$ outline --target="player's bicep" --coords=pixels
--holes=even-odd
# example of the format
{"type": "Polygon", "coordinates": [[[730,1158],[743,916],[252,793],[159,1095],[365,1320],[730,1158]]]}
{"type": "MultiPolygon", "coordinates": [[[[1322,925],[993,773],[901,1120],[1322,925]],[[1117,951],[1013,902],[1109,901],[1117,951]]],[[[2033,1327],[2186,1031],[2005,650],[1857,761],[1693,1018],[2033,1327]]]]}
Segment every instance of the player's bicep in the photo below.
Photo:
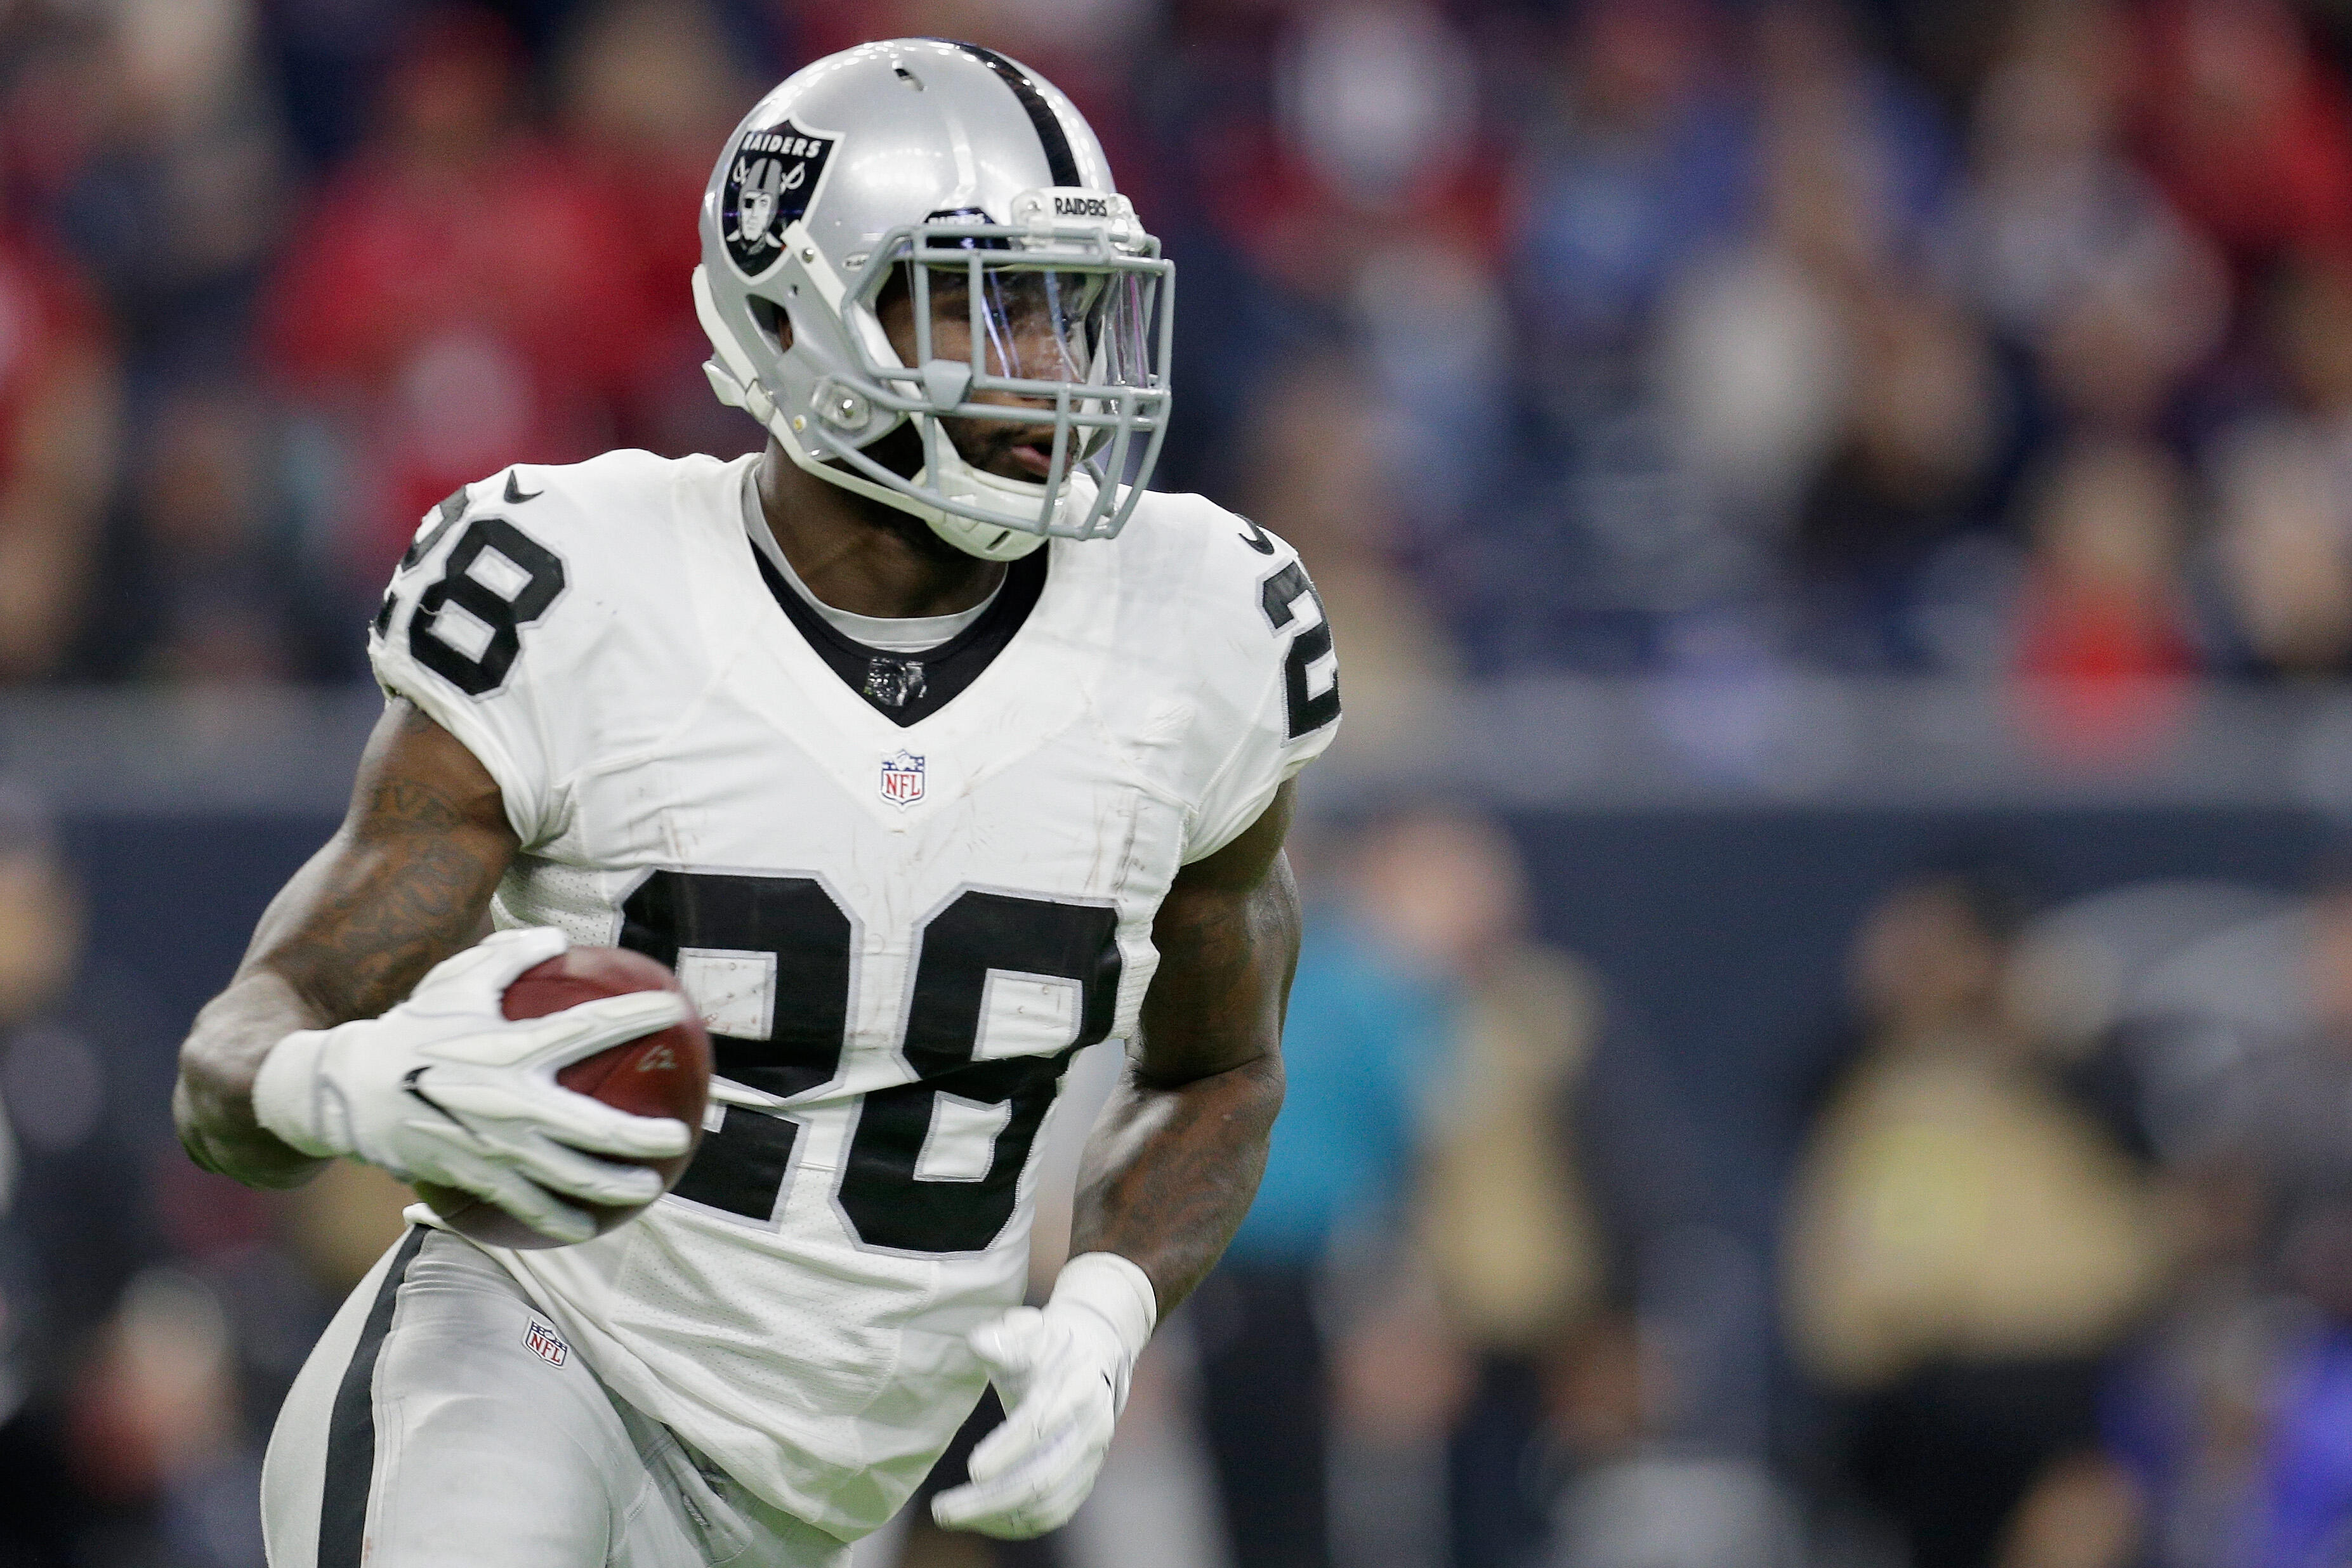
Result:
{"type": "Polygon", "coordinates": [[[1181,1082],[1239,1067],[1278,1052],[1284,1009],[1298,952],[1300,915],[1296,885],[1282,848],[1294,810],[1294,786],[1284,784],[1256,821],[1228,845],[1181,871],[1155,918],[1153,936],[1161,962],[1143,1002],[1138,1071],[1144,1079],[1165,1083],[1181,1082]]]}
{"type": "Polygon", "coordinates": [[[411,704],[395,698],[375,728],[361,762],[346,821],[275,899],[257,930],[240,973],[266,969],[285,980],[322,1019],[335,1021],[374,1016],[399,1000],[436,962],[479,939],[491,895],[519,848],[495,779],[461,742],[411,704]]]}

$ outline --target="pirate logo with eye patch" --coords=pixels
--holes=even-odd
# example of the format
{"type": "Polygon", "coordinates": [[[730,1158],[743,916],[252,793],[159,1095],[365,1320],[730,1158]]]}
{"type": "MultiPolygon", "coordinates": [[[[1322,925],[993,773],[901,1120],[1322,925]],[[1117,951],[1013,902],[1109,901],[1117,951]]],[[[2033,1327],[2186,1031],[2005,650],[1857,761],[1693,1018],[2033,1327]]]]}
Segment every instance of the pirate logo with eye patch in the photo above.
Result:
{"type": "Polygon", "coordinates": [[[748,280],[771,271],[783,253],[783,231],[808,210],[838,138],[813,134],[785,120],[772,128],[747,132],[733,153],[723,189],[719,218],[722,235],[730,260],[748,280]]]}

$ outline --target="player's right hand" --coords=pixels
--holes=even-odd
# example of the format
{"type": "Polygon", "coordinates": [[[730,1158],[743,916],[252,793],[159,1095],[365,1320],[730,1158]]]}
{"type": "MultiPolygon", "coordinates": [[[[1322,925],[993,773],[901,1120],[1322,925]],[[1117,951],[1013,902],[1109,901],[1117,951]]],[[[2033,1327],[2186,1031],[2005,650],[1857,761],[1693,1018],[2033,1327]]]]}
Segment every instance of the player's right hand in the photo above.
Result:
{"type": "Polygon", "coordinates": [[[487,1199],[542,1233],[563,1242],[594,1235],[593,1219],[572,1200],[605,1205],[642,1205],[659,1194],[657,1173],[617,1159],[666,1159],[684,1153],[692,1134],[681,1121],[630,1115],[556,1083],[557,1071],[599,1051],[683,1021],[688,1004],[675,991],[653,990],[600,998],[542,1017],[511,1021],[501,1011],[505,990],[524,971],[567,950],[568,938],[557,929],[531,928],[499,932],[430,970],[407,999],[374,1019],[290,1034],[271,1049],[256,1078],[252,1104],[260,1124],[292,1147],[315,1156],[356,1156],[406,1181],[454,1186],[487,1199]]]}

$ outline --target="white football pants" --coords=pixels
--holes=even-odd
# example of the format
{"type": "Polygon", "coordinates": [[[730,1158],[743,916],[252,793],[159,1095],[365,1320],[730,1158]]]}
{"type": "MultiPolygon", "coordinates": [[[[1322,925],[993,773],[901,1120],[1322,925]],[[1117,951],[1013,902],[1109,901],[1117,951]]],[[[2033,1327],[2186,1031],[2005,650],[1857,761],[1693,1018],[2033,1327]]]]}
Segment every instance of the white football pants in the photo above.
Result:
{"type": "Polygon", "coordinates": [[[262,1479],[262,1514],[271,1568],[846,1568],[849,1549],[835,1539],[761,1502],[608,1391],[499,1266],[462,1238],[417,1227],[373,1269],[339,1312],[294,1384],[272,1435],[262,1479]]]}

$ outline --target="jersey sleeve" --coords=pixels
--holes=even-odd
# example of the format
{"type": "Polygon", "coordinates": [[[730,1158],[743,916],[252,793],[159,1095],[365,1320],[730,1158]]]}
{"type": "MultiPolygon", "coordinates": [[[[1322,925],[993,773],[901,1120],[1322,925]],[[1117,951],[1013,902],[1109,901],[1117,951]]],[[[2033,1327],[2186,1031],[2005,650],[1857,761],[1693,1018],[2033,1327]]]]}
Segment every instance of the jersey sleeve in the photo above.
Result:
{"type": "Polygon", "coordinates": [[[1237,689],[1255,693],[1255,701],[1244,698],[1237,734],[1196,807],[1184,853],[1186,863],[1202,859],[1230,844],[1259,819],[1280,787],[1328,747],[1338,732],[1340,712],[1337,655],[1331,630],[1319,596],[1294,551],[1250,524],[1251,533],[1276,548],[1248,593],[1251,603],[1233,638],[1245,677],[1237,689]]]}
{"type": "Polygon", "coordinates": [[[544,668],[562,659],[547,619],[570,586],[568,563],[543,534],[478,504],[473,492],[496,499],[495,481],[458,490],[426,516],[397,569],[369,632],[369,654],[374,676],[388,697],[406,698],[466,746],[499,784],[506,814],[526,848],[543,841],[553,831],[555,784],[562,772],[561,746],[542,698],[544,668]]]}

